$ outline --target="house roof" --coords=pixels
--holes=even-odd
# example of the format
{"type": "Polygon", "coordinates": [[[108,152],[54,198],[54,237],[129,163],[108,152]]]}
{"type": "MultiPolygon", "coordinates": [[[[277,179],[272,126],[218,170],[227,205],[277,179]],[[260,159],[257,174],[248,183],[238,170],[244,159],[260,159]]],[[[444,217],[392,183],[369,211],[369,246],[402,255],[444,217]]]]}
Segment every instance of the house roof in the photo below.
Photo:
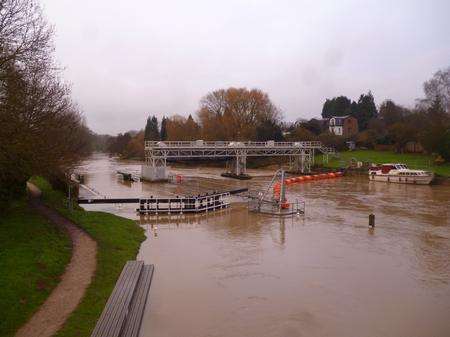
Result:
{"type": "Polygon", "coordinates": [[[347,115],[343,116],[334,116],[330,118],[330,122],[333,118],[334,120],[334,126],[343,126],[344,120],[353,116],[347,115]]]}

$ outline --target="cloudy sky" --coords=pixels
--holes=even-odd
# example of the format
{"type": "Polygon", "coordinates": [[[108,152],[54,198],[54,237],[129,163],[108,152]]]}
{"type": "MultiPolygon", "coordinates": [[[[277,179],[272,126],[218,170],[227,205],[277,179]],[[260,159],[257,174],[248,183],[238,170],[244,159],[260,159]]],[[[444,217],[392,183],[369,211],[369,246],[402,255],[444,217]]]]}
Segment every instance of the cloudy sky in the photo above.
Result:
{"type": "Polygon", "coordinates": [[[259,88],[267,92],[276,105],[281,108],[286,120],[319,117],[325,98],[344,94],[355,100],[363,92],[372,91],[378,104],[388,97],[401,104],[412,106],[415,98],[422,96],[422,83],[440,68],[450,66],[450,0],[427,0],[351,1],[257,0],[168,0],[162,1],[140,0],[41,0],[47,17],[56,29],[56,56],[59,63],[66,68],[63,77],[72,84],[74,98],[84,112],[90,127],[98,133],[114,133],[143,128],[147,115],[195,114],[200,98],[211,90],[233,86],[238,87],[259,88]]]}

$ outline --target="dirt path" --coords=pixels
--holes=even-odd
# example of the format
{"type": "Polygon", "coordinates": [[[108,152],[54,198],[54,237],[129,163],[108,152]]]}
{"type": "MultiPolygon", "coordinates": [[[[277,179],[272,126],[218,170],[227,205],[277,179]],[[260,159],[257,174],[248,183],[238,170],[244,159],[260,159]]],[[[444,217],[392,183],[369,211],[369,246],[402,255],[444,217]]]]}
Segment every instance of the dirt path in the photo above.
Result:
{"type": "Polygon", "coordinates": [[[27,323],[18,330],[15,337],[41,337],[52,336],[61,328],[68,317],[75,309],[83,297],[86,290],[90,283],[96,268],[96,257],[97,247],[96,242],[74,224],[60,215],[55,211],[45,206],[39,199],[40,192],[33,184],[28,185],[30,192],[33,196],[30,203],[40,214],[59,226],[64,230],[68,232],[72,242],[72,257],[64,272],[59,283],[47,299],[27,323]]]}

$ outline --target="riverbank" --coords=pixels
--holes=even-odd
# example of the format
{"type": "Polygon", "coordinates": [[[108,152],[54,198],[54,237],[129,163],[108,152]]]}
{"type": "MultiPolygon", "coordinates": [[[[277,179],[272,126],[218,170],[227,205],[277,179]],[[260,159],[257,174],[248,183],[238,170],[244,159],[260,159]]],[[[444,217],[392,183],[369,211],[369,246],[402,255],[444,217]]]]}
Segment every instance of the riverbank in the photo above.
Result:
{"type": "Polygon", "coordinates": [[[71,240],[72,252],[70,261],[66,266],[64,272],[61,276],[58,284],[45,301],[33,315],[17,332],[15,337],[52,337],[59,331],[68,318],[78,306],[91,282],[95,273],[96,267],[96,261],[97,245],[95,241],[81,229],[76,225],[65,217],[61,216],[57,211],[45,205],[41,199],[42,192],[35,185],[28,183],[29,200],[30,206],[34,209],[42,216],[53,223],[62,231],[68,234],[71,240]]]}
{"type": "Polygon", "coordinates": [[[135,259],[141,243],[145,238],[144,232],[134,221],[103,212],[88,212],[77,206],[70,212],[65,205],[65,197],[61,192],[53,190],[46,180],[34,177],[33,182],[43,193],[43,199],[46,204],[55,209],[62,215],[75,223],[92,237],[97,243],[97,268],[94,277],[81,302],[56,336],[72,337],[89,336],[97,321],[121,271],[126,261],[135,259]]]}
{"type": "MultiPolygon", "coordinates": [[[[431,171],[440,176],[446,177],[450,177],[450,163],[446,163],[441,165],[435,165],[432,157],[427,155],[419,154],[399,154],[394,152],[388,151],[360,150],[350,151],[339,152],[337,157],[330,157],[328,163],[324,166],[334,168],[347,167],[352,160],[374,163],[404,163],[413,169],[421,169],[431,171]]],[[[317,164],[322,164],[322,156],[318,155],[316,159],[317,164]]]]}
{"type": "Polygon", "coordinates": [[[18,328],[22,326],[44,302],[58,284],[67,264],[69,263],[71,255],[71,243],[68,235],[28,206],[28,202],[24,199],[15,202],[6,213],[0,219],[0,287],[1,291],[0,310],[0,336],[10,337],[14,335],[18,328]]]}

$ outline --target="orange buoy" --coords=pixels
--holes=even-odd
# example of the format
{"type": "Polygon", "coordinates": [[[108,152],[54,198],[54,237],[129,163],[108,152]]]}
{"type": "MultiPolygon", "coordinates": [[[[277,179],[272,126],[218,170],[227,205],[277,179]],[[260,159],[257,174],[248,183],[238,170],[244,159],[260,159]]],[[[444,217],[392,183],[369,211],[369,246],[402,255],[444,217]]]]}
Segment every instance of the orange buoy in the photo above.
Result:
{"type": "Polygon", "coordinates": [[[306,176],[304,176],[304,180],[307,181],[314,179],[309,175],[306,176]]]}
{"type": "Polygon", "coordinates": [[[304,182],[305,181],[304,177],[300,176],[301,177],[297,177],[297,182],[304,182]]]}
{"type": "Polygon", "coordinates": [[[284,209],[288,209],[290,205],[289,203],[285,201],[286,202],[281,203],[281,208],[284,209]]]}
{"type": "Polygon", "coordinates": [[[330,172],[332,173],[328,173],[328,177],[331,178],[335,178],[336,177],[335,173],[334,173],[330,172]]]}
{"type": "Polygon", "coordinates": [[[286,179],[285,181],[286,185],[289,185],[294,182],[293,181],[292,179],[286,179]]]}

